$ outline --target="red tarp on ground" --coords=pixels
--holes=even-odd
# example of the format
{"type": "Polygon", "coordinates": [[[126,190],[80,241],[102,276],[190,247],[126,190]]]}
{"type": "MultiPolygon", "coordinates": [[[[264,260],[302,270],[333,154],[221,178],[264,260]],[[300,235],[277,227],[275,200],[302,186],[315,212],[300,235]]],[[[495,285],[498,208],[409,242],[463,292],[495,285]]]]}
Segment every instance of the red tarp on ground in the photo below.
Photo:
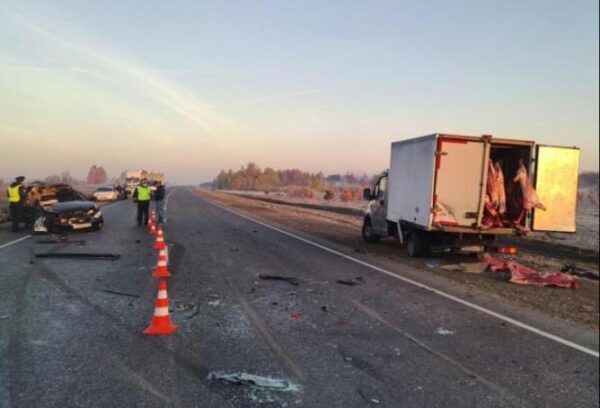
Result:
{"type": "Polygon", "coordinates": [[[510,282],[517,284],[537,286],[541,287],[548,286],[576,289],[580,289],[580,284],[576,278],[568,274],[560,272],[538,272],[530,268],[524,266],[512,261],[505,261],[495,258],[489,254],[483,254],[483,262],[488,263],[489,270],[493,272],[510,272],[510,282]]]}

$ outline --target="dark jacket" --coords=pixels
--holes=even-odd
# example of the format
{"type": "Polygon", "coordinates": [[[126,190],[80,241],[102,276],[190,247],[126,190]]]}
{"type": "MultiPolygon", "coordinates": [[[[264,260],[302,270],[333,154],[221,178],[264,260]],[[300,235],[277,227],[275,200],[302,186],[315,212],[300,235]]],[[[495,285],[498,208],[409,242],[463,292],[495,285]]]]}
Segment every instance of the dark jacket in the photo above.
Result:
{"type": "Polygon", "coordinates": [[[153,195],[155,201],[159,201],[164,200],[165,196],[165,186],[161,184],[162,185],[157,186],[157,187],[153,195]]]}

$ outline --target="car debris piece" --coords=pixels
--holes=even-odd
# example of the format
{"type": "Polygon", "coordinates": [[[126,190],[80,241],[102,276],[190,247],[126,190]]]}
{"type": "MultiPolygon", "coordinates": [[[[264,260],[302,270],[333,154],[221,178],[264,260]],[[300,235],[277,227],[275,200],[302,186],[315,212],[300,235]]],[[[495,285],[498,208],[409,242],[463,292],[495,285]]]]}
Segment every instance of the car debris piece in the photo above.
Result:
{"type": "Polygon", "coordinates": [[[123,292],[115,291],[107,289],[102,289],[101,291],[106,293],[124,296],[129,297],[140,298],[140,295],[123,292]]]}
{"type": "Polygon", "coordinates": [[[35,242],[38,244],[73,244],[82,246],[86,244],[86,240],[71,240],[59,238],[55,239],[45,240],[39,240],[35,242]]]}
{"type": "Polygon", "coordinates": [[[432,269],[434,269],[440,266],[440,262],[437,260],[429,260],[424,264],[427,268],[432,269]]]}
{"type": "Polygon", "coordinates": [[[566,265],[560,269],[561,272],[566,273],[580,277],[584,277],[593,280],[600,280],[600,276],[591,272],[583,270],[575,266],[567,264],[568,265],[566,265]]]}
{"type": "Polygon", "coordinates": [[[290,315],[290,318],[295,321],[298,321],[302,319],[304,315],[302,312],[298,311],[296,311],[290,315]]]}
{"type": "Polygon", "coordinates": [[[226,382],[231,384],[248,386],[254,388],[283,392],[295,392],[299,391],[299,387],[287,380],[283,379],[279,379],[261,376],[241,372],[229,374],[221,372],[211,372],[208,376],[208,380],[216,380],[226,382]]]}
{"type": "Polygon", "coordinates": [[[34,256],[38,258],[51,258],[74,259],[91,259],[112,260],[116,260],[120,259],[120,254],[100,253],[39,253],[34,256]]]}
{"type": "Polygon", "coordinates": [[[350,286],[355,286],[359,284],[364,283],[364,279],[361,277],[357,277],[357,278],[346,280],[337,280],[336,283],[345,285],[350,286]]]}
{"type": "Polygon", "coordinates": [[[275,275],[261,274],[259,274],[259,278],[265,280],[279,280],[286,281],[295,286],[299,286],[299,281],[297,278],[291,277],[287,277],[275,275]]]}
{"type": "Polygon", "coordinates": [[[440,335],[453,335],[454,333],[454,331],[447,329],[443,327],[439,327],[436,329],[436,333],[440,335]]]}

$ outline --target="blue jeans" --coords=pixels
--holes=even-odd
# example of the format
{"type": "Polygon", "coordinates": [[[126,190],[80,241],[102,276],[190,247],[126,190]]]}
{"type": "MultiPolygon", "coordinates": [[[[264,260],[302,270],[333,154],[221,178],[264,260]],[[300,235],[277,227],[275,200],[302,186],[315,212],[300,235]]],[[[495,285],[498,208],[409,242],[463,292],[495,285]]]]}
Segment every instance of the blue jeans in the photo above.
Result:
{"type": "Polygon", "coordinates": [[[163,225],[164,225],[166,221],[165,206],[164,200],[157,200],[155,203],[156,208],[158,217],[158,224],[163,225]]]}

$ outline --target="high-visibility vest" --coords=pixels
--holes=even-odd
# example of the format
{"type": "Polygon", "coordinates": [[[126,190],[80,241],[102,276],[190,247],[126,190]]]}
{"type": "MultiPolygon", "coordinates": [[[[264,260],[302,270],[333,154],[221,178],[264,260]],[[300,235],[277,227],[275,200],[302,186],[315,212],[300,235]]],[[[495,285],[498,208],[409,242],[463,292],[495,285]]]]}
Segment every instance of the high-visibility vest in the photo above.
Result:
{"type": "Polygon", "coordinates": [[[20,184],[14,187],[9,186],[7,190],[9,198],[9,203],[18,203],[21,201],[21,197],[20,192],[21,185],[20,184]]]}
{"type": "Polygon", "coordinates": [[[150,201],[151,197],[151,191],[150,187],[137,186],[137,200],[140,201],[150,201]]]}

